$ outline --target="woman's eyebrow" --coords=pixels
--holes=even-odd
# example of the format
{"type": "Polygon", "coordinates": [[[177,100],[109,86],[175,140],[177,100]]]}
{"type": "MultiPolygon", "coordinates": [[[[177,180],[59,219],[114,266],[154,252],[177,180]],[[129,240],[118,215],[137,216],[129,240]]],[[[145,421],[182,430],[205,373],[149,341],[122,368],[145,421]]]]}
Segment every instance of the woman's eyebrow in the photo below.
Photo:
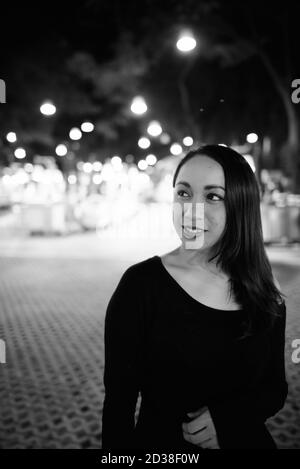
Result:
{"type": "MultiPolygon", "coordinates": [[[[225,188],[219,185],[208,185],[204,186],[204,189],[208,189],[219,188],[225,191],[225,188]]],[[[181,184],[189,188],[191,188],[191,186],[188,182],[184,181],[180,181],[175,184],[181,184]]]]}

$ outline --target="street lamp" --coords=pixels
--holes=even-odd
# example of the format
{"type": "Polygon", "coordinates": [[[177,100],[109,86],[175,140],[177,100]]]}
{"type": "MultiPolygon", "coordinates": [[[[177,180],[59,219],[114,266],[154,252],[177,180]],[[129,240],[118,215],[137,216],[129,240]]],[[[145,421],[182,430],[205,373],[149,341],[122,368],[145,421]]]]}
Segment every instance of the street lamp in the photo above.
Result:
{"type": "Polygon", "coordinates": [[[51,116],[55,114],[56,112],[56,108],[54,104],[49,101],[45,102],[40,106],[40,111],[43,115],[47,116],[51,116]]]}
{"type": "Polygon", "coordinates": [[[146,149],[150,147],[151,143],[149,139],[145,137],[141,137],[138,141],[138,146],[143,149],[146,149]]]}
{"type": "Polygon", "coordinates": [[[171,153],[176,156],[181,154],[183,150],[181,145],[177,143],[175,143],[171,145],[170,150],[171,153]]]}
{"type": "Polygon", "coordinates": [[[186,30],[181,32],[180,36],[176,44],[177,49],[182,53],[187,56],[189,55],[188,59],[186,59],[186,62],[177,78],[177,80],[180,96],[182,108],[187,125],[187,131],[196,137],[197,137],[198,133],[198,127],[193,118],[193,113],[188,90],[187,81],[189,75],[197,59],[197,54],[190,53],[196,48],[197,42],[193,34],[190,30],[186,30]]]}
{"type": "Polygon", "coordinates": [[[71,129],[69,133],[69,136],[71,140],[80,140],[82,136],[82,133],[79,128],[74,127],[74,128],[71,129]]]}
{"type": "Polygon", "coordinates": [[[85,122],[81,124],[81,130],[84,132],[89,133],[87,132],[92,132],[94,129],[94,125],[90,122],[85,122]]]}
{"type": "Polygon", "coordinates": [[[188,31],[182,33],[177,41],[176,46],[179,51],[184,53],[188,53],[195,49],[197,42],[192,33],[188,31]]]}
{"type": "Polygon", "coordinates": [[[255,133],[249,133],[246,138],[247,142],[250,143],[256,143],[258,140],[258,135],[255,133]]]}
{"type": "Polygon", "coordinates": [[[137,115],[141,115],[147,112],[148,107],[143,97],[141,96],[135,96],[137,97],[133,98],[131,105],[131,112],[137,115]]]}
{"type": "Polygon", "coordinates": [[[183,144],[188,147],[193,145],[194,142],[192,137],[188,136],[183,139],[183,144]]]}
{"type": "Polygon", "coordinates": [[[146,170],[148,166],[148,163],[143,159],[139,161],[138,164],[138,168],[141,170],[146,170]]]}
{"type": "Polygon", "coordinates": [[[22,159],[26,157],[26,152],[24,148],[20,147],[15,150],[14,154],[17,159],[22,159]]]}
{"type": "Polygon", "coordinates": [[[148,134],[154,137],[158,137],[162,132],[162,128],[159,122],[157,121],[153,121],[149,123],[147,130],[148,134]]]}
{"type": "Polygon", "coordinates": [[[9,132],[6,137],[7,141],[11,143],[15,143],[17,141],[17,137],[15,132],[9,132]]]}
{"type": "Polygon", "coordinates": [[[156,156],[153,154],[148,154],[146,157],[146,163],[151,166],[154,166],[156,164],[157,160],[156,156]]]}
{"type": "Polygon", "coordinates": [[[66,155],[68,151],[66,145],[62,144],[59,144],[56,148],[55,150],[57,155],[60,156],[64,156],[66,155]]]}

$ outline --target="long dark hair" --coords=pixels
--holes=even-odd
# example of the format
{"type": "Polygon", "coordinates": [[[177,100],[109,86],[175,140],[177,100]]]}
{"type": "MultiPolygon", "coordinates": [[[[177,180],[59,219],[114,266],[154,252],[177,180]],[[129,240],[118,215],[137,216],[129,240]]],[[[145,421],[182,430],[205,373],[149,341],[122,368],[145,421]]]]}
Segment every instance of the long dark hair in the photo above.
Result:
{"type": "Polygon", "coordinates": [[[226,225],[223,233],[216,247],[216,254],[208,260],[210,261],[216,258],[216,264],[230,277],[230,295],[234,294],[235,299],[241,304],[245,313],[245,319],[241,339],[251,335],[259,330],[272,327],[276,316],[280,315],[280,305],[284,301],[282,297],[286,296],[275,286],[271,267],[264,247],[260,208],[260,189],[255,176],[249,164],[242,155],[230,148],[219,145],[206,145],[191,151],[181,160],[176,169],[173,178],[173,187],[175,187],[176,180],[181,167],[192,158],[204,155],[213,159],[222,166],[225,177],[225,195],[226,225]]]}

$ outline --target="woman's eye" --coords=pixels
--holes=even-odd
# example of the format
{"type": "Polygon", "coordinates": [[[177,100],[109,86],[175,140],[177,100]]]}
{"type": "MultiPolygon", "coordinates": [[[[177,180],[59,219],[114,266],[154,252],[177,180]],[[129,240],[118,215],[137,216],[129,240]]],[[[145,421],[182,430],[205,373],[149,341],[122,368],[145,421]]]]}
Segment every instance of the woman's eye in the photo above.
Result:
{"type": "Polygon", "coordinates": [[[182,190],[180,190],[176,193],[181,197],[184,197],[183,194],[186,194],[188,197],[189,195],[186,191],[182,190]]]}
{"type": "Polygon", "coordinates": [[[206,197],[216,197],[218,198],[213,200],[215,201],[222,200],[224,200],[220,195],[212,193],[211,193],[206,197]]]}

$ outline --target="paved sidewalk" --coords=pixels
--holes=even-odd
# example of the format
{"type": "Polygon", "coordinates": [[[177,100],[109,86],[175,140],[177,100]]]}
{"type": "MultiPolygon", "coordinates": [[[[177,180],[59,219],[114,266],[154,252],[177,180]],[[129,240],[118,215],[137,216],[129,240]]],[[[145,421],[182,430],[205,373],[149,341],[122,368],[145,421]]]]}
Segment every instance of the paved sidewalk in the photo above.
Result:
{"type": "MultiPolygon", "coordinates": [[[[101,448],[101,416],[104,393],[102,374],[104,362],[103,343],[103,328],[106,305],[122,273],[126,267],[147,257],[173,249],[173,242],[153,240],[145,244],[136,242],[114,245],[91,233],[62,238],[7,238],[0,240],[0,339],[6,340],[7,364],[0,364],[0,448],[12,449],[43,448],[101,448]]],[[[300,448],[300,365],[292,362],[292,341],[300,338],[300,260],[299,249],[276,247],[267,249],[275,273],[287,298],[286,365],[289,384],[289,395],[284,409],[267,423],[280,448],[300,448]]]]}

